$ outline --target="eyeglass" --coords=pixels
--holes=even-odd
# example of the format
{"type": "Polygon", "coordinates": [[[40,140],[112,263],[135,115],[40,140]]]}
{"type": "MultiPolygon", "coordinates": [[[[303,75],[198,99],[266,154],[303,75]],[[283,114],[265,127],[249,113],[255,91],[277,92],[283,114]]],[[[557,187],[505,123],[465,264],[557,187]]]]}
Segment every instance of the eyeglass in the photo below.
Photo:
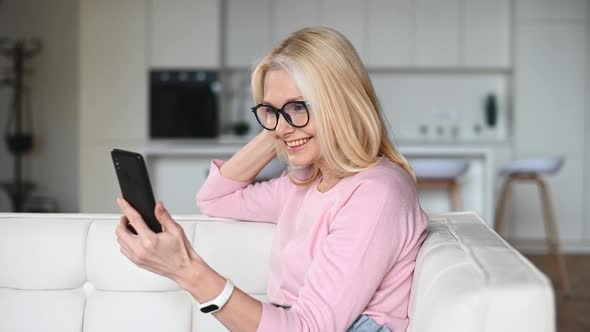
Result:
{"type": "Polygon", "coordinates": [[[267,130],[275,130],[278,124],[279,118],[279,114],[282,114],[284,119],[292,126],[298,128],[305,127],[309,121],[309,111],[307,107],[307,103],[304,101],[293,101],[285,103],[280,109],[261,103],[251,108],[251,109],[260,125],[267,130]]]}

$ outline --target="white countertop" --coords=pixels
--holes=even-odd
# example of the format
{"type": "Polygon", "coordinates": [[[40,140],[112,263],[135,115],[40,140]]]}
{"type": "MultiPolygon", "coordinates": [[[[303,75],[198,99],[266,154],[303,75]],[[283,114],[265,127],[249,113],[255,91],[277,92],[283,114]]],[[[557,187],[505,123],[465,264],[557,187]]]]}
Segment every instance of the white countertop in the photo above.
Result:
{"type": "MultiPolygon", "coordinates": [[[[471,200],[472,210],[477,211],[485,217],[488,221],[492,220],[493,192],[495,177],[494,165],[495,153],[495,148],[504,147],[509,147],[509,143],[495,142],[443,142],[439,143],[427,142],[399,142],[398,147],[399,151],[410,160],[420,158],[431,158],[435,157],[468,159],[470,163],[470,171],[464,177],[463,189],[467,193],[465,199],[471,200]]],[[[151,162],[161,166],[167,163],[174,164],[177,157],[202,159],[204,162],[215,158],[226,159],[235,153],[248,142],[249,138],[228,136],[215,139],[157,141],[150,141],[141,152],[151,162]]]]}
{"type": "MultiPolygon", "coordinates": [[[[236,152],[249,141],[249,138],[230,136],[225,136],[215,139],[182,140],[164,141],[153,141],[148,143],[143,150],[144,155],[153,157],[162,156],[201,156],[205,157],[231,155],[236,152]]],[[[466,157],[489,156],[493,152],[493,148],[499,146],[507,145],[509,143],[501,142],[445,142],[441,143],[423,142],[400,142],[397,147],[401,153],[408,157],[438,156],[453,157],[466,157]]]]}

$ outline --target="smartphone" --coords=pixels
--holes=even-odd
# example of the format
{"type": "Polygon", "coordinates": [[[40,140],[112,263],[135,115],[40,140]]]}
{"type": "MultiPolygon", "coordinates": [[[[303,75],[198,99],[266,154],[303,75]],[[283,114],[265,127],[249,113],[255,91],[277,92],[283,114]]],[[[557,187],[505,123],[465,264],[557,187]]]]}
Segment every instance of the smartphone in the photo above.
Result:
{"type": "MultiPolygon", "coordinates": [[[[112,149],[111,154],[118,180],[123,198],[140,214],[147,225],[151,230],[157,233],[162,232],[162,228],[155,215],[155,200],[148,174],[145,162],[141,154],[134,152],[117,149],[112,149]]],[[[130,224],[128,227],[134,234],[137,234],[130,224]]]]}

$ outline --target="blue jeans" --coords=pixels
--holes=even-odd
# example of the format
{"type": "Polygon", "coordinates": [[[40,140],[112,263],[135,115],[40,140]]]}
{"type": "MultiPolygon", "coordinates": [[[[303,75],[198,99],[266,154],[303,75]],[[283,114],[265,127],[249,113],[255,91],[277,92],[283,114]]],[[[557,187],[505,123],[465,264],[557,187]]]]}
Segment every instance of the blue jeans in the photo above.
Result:
{"type": "MultiPolygon", "coordinates": [[[[363,314],[356,319],[346,332],[392,332],[387,328],[383,326],[378,325],[373,319],[363,314]]],[[[274,306],[282,308],[286,310],[290,310],[290,306],[284,306],[272,303],[274,306]]]]}
{"type": "Polygon", "coordinates": [[[360,315],[353,323],[346,332],[392,332],[388,328],[379,325],[371,318],[365,315],[360,315]]]}

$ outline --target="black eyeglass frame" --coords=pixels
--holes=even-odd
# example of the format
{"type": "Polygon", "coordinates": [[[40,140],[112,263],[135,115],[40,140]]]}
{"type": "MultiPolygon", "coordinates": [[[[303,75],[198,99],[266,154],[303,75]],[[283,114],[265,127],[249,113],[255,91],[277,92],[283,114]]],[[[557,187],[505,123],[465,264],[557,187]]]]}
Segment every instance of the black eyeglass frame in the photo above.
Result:
{"type": "Polygon", "coordinates": [[[301,128],[305,127],[309,123],[310,117],[307,101],[290,101],[286,103],[279,109],[267,104],[261,103],[255,106],[251,107],[251,111],[255,116],[258,122],[264,129],[269,130],[275,130],[278,125],[279,119],[279,114],[282,114],[284,119],[286,120],[288,124],[296,128],[301,128]],[[285,107],[291,104],[295,104],[303,106],[307,114],[307,122],[303,125],[295,125],[292,121],[290,116],[284,110],[285,107]],[[276,125],[272,128],[268,128],[262,124],[262,121],[258,118],[257,111],[259,108],[264,106],[269,108],[274,111],[276,118],[276,125]]]}

